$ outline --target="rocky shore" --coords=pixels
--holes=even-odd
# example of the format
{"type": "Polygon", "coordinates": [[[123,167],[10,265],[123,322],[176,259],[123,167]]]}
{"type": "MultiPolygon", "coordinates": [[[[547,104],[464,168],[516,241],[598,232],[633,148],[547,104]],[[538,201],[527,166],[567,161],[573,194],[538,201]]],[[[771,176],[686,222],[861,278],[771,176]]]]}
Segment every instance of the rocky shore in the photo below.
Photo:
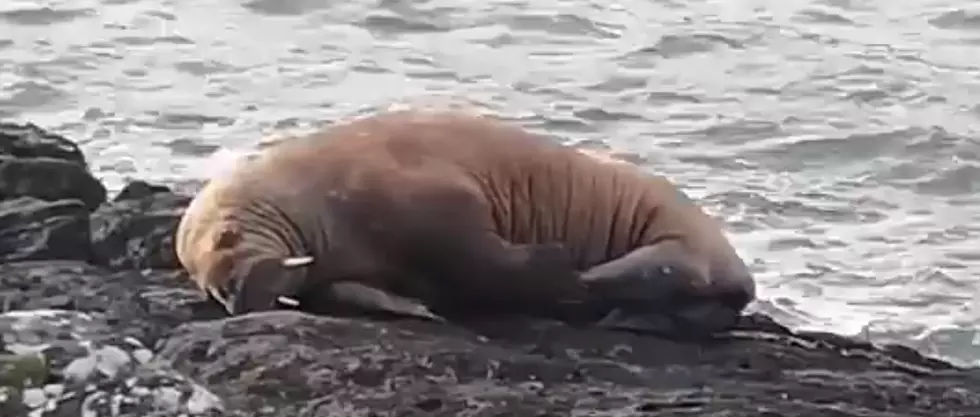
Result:
{"type": "Polygon", "coordinates": [[[792,331],[761,315],[748,316],[731,335],[697,345],[626,333],[567,327],[553,322],[485,322],[462,328],[410,321],[388,322],[336,319],[286,311],[227,318],[183,277],[173,252],[172,234],[189,197],[161,186],[135,181],[108,202],[106,188],[89,173],[85,156],[73,142],[32,125],[0,124],[0,409],[0,416],[172,417],[227,416],[311,417],[344,416],[842,416],[980,416],[980,370],[959,368],[900,346],[879,346],[826,333],[792,331]]]}

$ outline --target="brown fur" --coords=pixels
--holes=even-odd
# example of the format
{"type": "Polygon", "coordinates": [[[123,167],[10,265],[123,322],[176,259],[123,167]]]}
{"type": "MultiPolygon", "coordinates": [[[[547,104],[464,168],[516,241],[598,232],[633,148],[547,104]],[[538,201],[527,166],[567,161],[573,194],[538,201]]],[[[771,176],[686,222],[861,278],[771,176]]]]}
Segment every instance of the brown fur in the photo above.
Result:
{"type": "MultiPolygon", "coordinates": [[[[684,198],[668,179],[653,175],[630,163],[605,161],[495,119],[462,114],[397,111],[341,123],[313,135],[282,141],[225,177],[212,180],[195,199],[181,223],[177,241],[177,255],[203,290],[222,289],[234,263],[260,252],[279,257],[313,255],[316,263],[306,272],[275,285],[283,295],[308,287],[307,278],[325,282],[352,280],[422,298],[447,299],[445,284],[466,293],[458,297],[502,301],[511,296],[532,303],[547,299],[582,300],[588,295],[574,271],[557,267],[561,262],[541,262],[541,268],[512,278],[466,270],[484,244],[495,236],[515,244],[561,244],[573,269],[581,272],[618,258],[640,247],[668,240],[680,242],[688,253],[711,261],[698,264],[707,278],[710,265],[738,260],[717,222],[684,198]],[[434,268],[448,279],[427,282],[414,272],[434,268]],[[461,276],[469,277],[465,283],[446,283],[461,276]],[[475,239],[481,243],[467,243],[482,230],[488,234],[475,239]],[[419,282],[404,283],[409,275],[419,282]],[[451,265],[434,267],[442,261],[451,265]]],[[[708,288],[711,282],[692,282],[692,288],[708,288]]]]}

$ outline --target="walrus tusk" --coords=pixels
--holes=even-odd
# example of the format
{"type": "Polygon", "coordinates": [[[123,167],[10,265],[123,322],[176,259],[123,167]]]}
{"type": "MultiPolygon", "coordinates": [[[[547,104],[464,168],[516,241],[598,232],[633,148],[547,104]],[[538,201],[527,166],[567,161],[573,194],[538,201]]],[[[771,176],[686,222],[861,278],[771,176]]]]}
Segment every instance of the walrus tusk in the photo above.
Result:
{"type": "Polygon", "coordinates": [[[294,298],[285,296],[279,296],[277,299],[278,302],[284,305],[286,305],[292,307],[296,307],[300,304],[298,300],[294,298]]]}
{"type": "Polygon", "coordinates": [[[282,266],[286,268],[291,268],[309,265],[314,261],[314,258],[310,256],[304,256],[302,257],[296,257],[284,258],[282,261],[282,266]]]}
{"type": "Polygon", "coordinates": [[[221,288],[213,286],[208,286],[206,290],[209,295],[219,303],[224,306],[228,306],[228,293],[221,288]]]}

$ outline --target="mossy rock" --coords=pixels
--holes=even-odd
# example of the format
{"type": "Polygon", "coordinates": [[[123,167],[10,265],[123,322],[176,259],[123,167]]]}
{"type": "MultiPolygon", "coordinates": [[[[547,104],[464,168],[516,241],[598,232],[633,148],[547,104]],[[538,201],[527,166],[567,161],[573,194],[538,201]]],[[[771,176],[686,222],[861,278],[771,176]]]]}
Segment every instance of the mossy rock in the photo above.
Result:
{"type": "Polygon", "coordinates": [[[20,390],[26,388],[43,386],[48,377],[49,371],[47,362],[43,356],[39,354],[0,354],[0,387],[8,387],[20,390]]]}
{"type": "Polygon", "coordinates": [[[22,391],[26,388],[43,386],[48,377],[48,363],[41,354],[0,354],[0,415],[9,416],[21,415],[25,411],[22,399],[22,391]]]}

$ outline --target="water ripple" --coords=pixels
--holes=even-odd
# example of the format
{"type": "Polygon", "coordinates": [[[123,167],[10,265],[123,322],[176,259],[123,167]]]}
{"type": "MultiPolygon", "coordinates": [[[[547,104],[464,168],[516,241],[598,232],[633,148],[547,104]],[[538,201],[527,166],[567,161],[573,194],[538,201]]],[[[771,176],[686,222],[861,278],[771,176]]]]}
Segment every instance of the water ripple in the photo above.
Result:
{"type": "Polygon", "coordinates": [[[322,9],[327,8],[324,2],[316,0],[251,0],[243,3],[243,7],[255,13],[270,16],[297,16],[322,9]]]}
{"type": "Polygon", "coordinates": [[[792,324],[915,342],[943,354],[980,362],[978,292],[980,225],[980,65],[973,58],[980,43],[977,8],[961,0],[903,3],[880,0],[740,0],[648,1],[544,0],[327,2],[310,0],[217,0],[209,2],[129,0],[34,1],[12,0],[0,8],[0,116],[49,126],[82,142],[98,175],[116,190],[130,176],[190,187],[209,175],[213,157],[257,148],[261,138],[305,131],[338,119],[402,103],[441,102],[489,111],[563,141],[606,149],[672,178],[721,220],[760,278],[760,308],[792,324]]]}
{"type": "Polygon", "coordinates": [[[941,14],[928,20],[930,24],[938,28],[949,29],[980,30],[980,11],[974,10],[970,11],[961,9],[950,11],[941,14]]]}
{"type": "Polygon", "coordinates": [[[40,26],[46,26],[59,23],[66,22],[96,14],[95,10],[87,8],[69,9],[56,9],[46,6],[45,7],[29,6],[26,5],[12,9],[0,10],[0,19],[15,25],[40,26]]]}

